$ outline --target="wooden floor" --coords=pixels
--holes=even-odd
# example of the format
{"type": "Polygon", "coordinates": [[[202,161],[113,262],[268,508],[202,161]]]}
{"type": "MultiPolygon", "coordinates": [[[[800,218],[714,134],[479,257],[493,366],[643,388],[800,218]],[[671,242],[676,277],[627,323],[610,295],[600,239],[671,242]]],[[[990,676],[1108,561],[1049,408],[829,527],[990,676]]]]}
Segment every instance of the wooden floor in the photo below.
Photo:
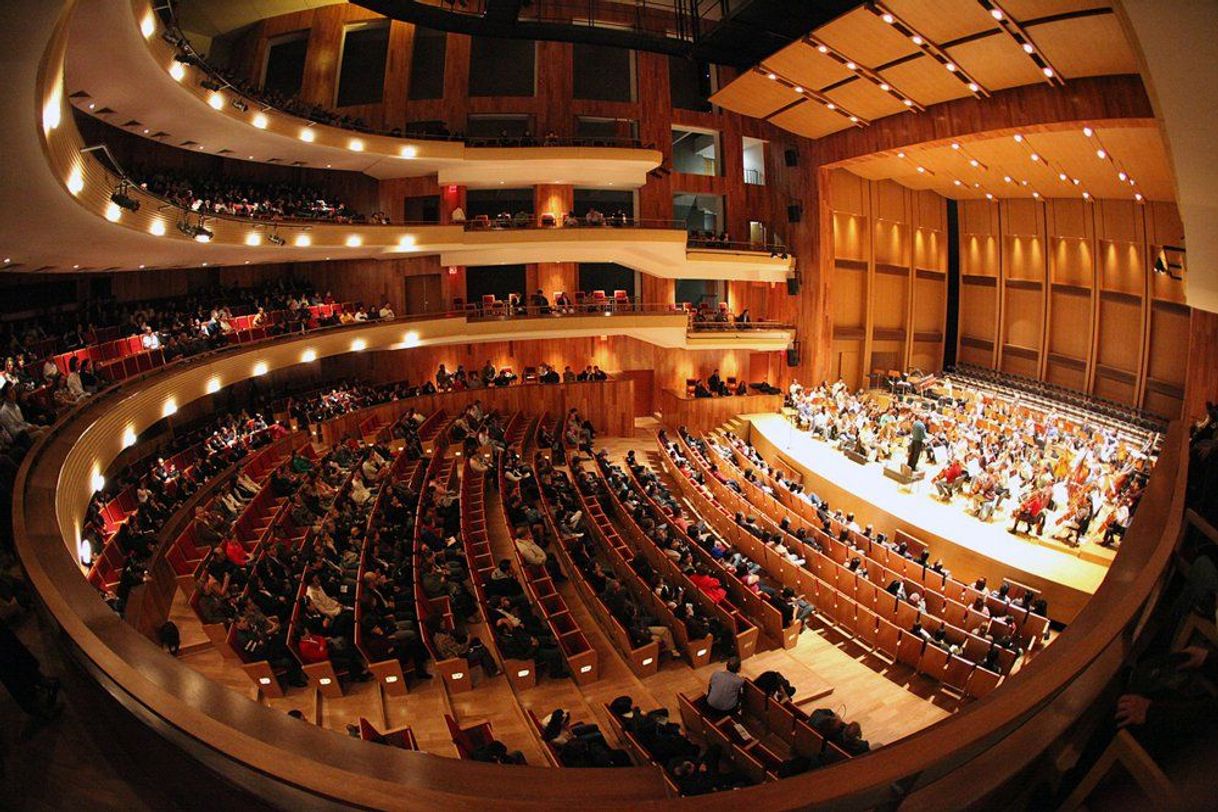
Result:
{"type": "Polygon", "coordinates": [[[931,544],[933,552],[954,572],[969,579],[984,574],[993,585],[1006,576],[1040,590],[1048,601],[1050,618],[1068,624],[1100,585],[1116,552],[1090,542],[1076,549],[1050,538],[1055,517],[1050,518],[1043,538],[1008,533],[1012,520],[1007,509],[999,510],[990,522],[983,522],[967,512],[961,497],[948,504],[936,498],[930,480],[938,469],[924,461],[925,479],[906,487],[884,476],[881,463],[856,464],[831,445],[795,428],[784,416],[776,414],[742,415],[751,425],[751,441],[766,458],[774,459],[777,452],[783,463],[803,474],[806,485],[840,509],[857,512],[861,523],[872,523],[877,530],[890,534],[899,528],[931,544]]]}
{"type": "MultiPolygon", "coordinates": [[[[695,671],[683,661],[665,661],[657,674],[642,680],[634,675],[596,624],[586,605],[569,582],[559,587],[565,601],[599,655],[601,679],[583,687],[570,679],[554,680],[543,678],[536,687],[515,693],[504,677],[480,681],[473,691],[449,697],[438,679],[412,688],[406,697],[385,697],[374,683],[355,684],[342,699],[324,700],[311,689],[289,689],[288,696],[267,703],[285,712],[298,708],[308,720],[343,735],[361,715],[383,727],[411,726],[423,751],[455,757],[443,717],[448,712],[464,725],[491,720],[496,736],[512,749],[521,749],[530,764],[547,764],[541,745],[524,713],[529,708],[540,717],[561,706],[579,720],[598,721],[602,731],[610,731],[603,704],[627,694],[642,708],[668,707],[676,719],[678,693],[696,696],[703,692],[710,675],[724,666],[716,662],[695,671]]],[[[793,649],[783,650],[762,639],[756,655],[744,662],[743,672],[750,677],[771,669],[780,671],[797,687],[796,700],[805,700],[804,708],[830,707],[849,720],[858,721],[873,747],[886,744],[938,721],[958,708],[963,701],[940,691],[938,685],[904,666],[891,664],[833,630],[814,624],[793,649]]],[[[255,701],[267,701],[256,696],[244,674],[208,646],[182,595],[177,595],[171,614],[183,632],[183,662],[255,701]]],[[[650,456],[655,445],[651,429],[639,428],[635,438],[610,438],[602,444],[619,461],[630,448],[650,456]]],[[[511,540],[503,527],[491,521],[491,543],[497,557],[511,558],[511,540]]],[[[487,513],[499,510],[498,493],[488,495],[487,513]]],[[[486,634],[475,626],[470,633],[486,634]]]]}

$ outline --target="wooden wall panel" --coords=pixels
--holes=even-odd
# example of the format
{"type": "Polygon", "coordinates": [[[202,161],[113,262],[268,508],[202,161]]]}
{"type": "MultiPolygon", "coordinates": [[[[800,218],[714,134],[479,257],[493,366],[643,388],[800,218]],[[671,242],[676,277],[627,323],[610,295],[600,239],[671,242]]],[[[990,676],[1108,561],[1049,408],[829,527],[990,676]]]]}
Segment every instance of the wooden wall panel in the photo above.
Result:
{"type": "Polygon", "coordinates": [[[832,229],[834,263],[832,293],[833,342],[830,374],[841,377],[851,386],[863,386],[872,369],[901,369],[915,365],[929,370],[941,367],[946,295],[946,204],[942,197],[932,192],[910,190],[890,181],[870,182],[842,169],[829,173],[831,210],[823,216],[832,229]]]}
{"type": "Polygon", "coordinates": [[[1003,370],[1044,380],[1135,405],[1173,418],[1180,412],[1188,369],[1180,349],[1188,343],[1188,310],[1178,303],[1180,283],[1169,284],[1149,270],[1158,245],[1182,239],[1174,206],[1121,200],[1001,200],[997,204],[975,201],[960,203],[961,308],[959,316],[960,360],[990,366],[997,360],[1003,370]],[[1001,335],[1001,347],[992,347],[995,334],[1001,335]],[[1002,244],[1001,256],[995,256],[995,244],[1002,244]]]}

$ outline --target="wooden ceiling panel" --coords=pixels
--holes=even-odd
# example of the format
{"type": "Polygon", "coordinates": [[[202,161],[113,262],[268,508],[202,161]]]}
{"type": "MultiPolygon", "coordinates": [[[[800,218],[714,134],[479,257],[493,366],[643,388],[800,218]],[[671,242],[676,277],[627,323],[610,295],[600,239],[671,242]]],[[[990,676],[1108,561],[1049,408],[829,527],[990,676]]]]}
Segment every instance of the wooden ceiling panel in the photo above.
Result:
{"type": "Polygon", "coordinates": [[[1016,142],[1010,132],[959,139],[960,150],[952,150],[950,142],[908,147],[902,159],[894,152],[879,153],[847,164],[850,171],[871,180],[891,179],[912,189],[930,189],[954,199],[983,199],[988,191],[997,198],[1031,198],[1034,191],[1044,198],[1079,199],[1085,190],[1096,199],[1134,200],[1134,193],[1141,193],[1149,202],[1174,200],[1173,178],[1160,132],[1151,120],[1138,120],[1119,127],[1098,126],[1090,139],[1083,133],[1081,125],[1055,126],[1024,134],[1024,143],[1016,142]],[[1123,170],[1136,180],[1136,187],[1120,180],[1118,173],[1123,170]],[[1095,151],[1102,146],[1108,157],[1100,159],[1095,151]],[[1030,153],[1036,152],[1043,160],[1031,161],[1030,153]],[[971,167],[969,159],[977,159],[979,167],[971,167]],[[1068,176],[1065,182],[1058,177],[1063,172],[1068,176]],[[1071,182],[1074,177],[1081,181],[1077,186],[1071,182]],[[919,165],[926,171],[917,173],[919,165]]]}
{"type": "Polygon", "coordinates": [[[1109,8],[1113,5],[1111,0],[1002,0],[1002,7],[1017,20],[1022,23],[1030,20],[1099,8],[1109,8]]]}
{"type": "Polygon", "coordinates": [[[1075,77],[1133,73],[1138,73],[1137,58],[1127,41],[1115,14],[1105,14],[1057,21],[1029,27],[1028,34],[1050,63],[1067,79],[1075,77]]]}
{"type": "Polygon", "coordinates": [[[797,134],[812,138],[818,138],[854,126],[848,119],[816,102],[806,101],[776,115],[769,119],[774,124],[797,134]]]}
{"type": "Polygon", "coordinates": [[[971,95],[966,86],[930,57],[923,56],[899,64],[880,73],[881,77],[923,106],[927,106],[971,95]]]}
{"type": "Polygon", "coordinates": [[[777,110],[797,100],[799,96],[791,89],[775,81],[771,81],[754,71],[747,71],[711,97],[711,101],[715,104],[741,114],[758,118],[765,118],[777,110]]]}
{"type": "Polygon", "coordinates": [[[975,0],[887,0],[886,5],[893,13],[908,23],[920,34],[938,45],[997,28],[997,24],[987,11],[975,0]]]}
{"type": "Polygon", "coordinates": [[[865,120],[871,120],[906,111],[904,105],[896,98],[866,79],[858,78],[827,91],[824,95],[843,109],[865,120]]]}
{"type": "Polygon", "coordinates": [[[918,50],[914,44],[865,8],[859,7],[814,31],[817,38],[847,57],[864,66],[873,68],[908,55],[918,50]]]}
{"type": "Polygon", "coordinates": [[[763,62],[763,67],[776,72],[782,76],[807,88],[818,90],[847,78],[854,74],[829,56],[820,53],[816,48],[800,40],[768,57],[763,62]]]}
{"type": "Polygon", "coordinates": [[[1045,79],[1030,58],[1012,38],[1004,34],[996,34],[967,42],[949,49],[948,55],[986,89],[996,90],[1039,82],[1045,79]]]}

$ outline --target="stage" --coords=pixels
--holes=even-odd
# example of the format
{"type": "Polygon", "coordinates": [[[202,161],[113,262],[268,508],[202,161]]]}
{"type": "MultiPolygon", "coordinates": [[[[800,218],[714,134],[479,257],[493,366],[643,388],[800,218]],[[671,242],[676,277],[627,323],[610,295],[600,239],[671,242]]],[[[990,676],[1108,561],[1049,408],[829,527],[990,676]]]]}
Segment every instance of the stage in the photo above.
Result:
{"type": "Polygon", "coordinates": [[[856,464],[835,448],[798,429],[779,413],[741,415],[751,424],[750,442],[771,462],[777,460],[804,477],[805,487],[828,501],[833,508],[856,513],[860,525],[870,524],[890,537],[898,528],[928,543],[933,559],[940,558],[957,579],[968,580],[984,575],[993,589],[1006,577],[1039,590],[1048,602],[1048,614],[1053,621],[1070,622],[1098,587],[1109,569],[1105,563],[1084,559],[1078,551],[1056,543],[1052,546],[1006,532],[1011,520],[1004,511],[987,524],[967,513],[959,499],[947,505],[934,497],[930,476],[908,488],[884,476],[881,463],[856,464]]]}

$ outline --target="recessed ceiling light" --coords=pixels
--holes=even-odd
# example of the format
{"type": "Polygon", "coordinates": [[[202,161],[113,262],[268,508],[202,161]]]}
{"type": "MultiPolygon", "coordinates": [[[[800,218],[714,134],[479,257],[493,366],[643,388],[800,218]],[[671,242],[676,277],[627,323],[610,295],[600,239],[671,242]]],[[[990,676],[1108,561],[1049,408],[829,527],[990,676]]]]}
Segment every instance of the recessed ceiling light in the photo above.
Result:
{"type": "Polygon", "coordinates": [[[903,99],[903,104],[908,107],[912,107],[913,105],[913,101],[909,99],[903,99]]]}
{"type": "Polygon", "coordinates": [[[820,53],[824,54],[828,52],[828,47],[822,44],[818,45],[817,49],[820,53]]]}
{"type": "Polygon", "coordinates": [[[315,140],[315,134],[312,129],[305,127],[300,132],[299,136],[300,140],[310,143],[315,140]]]}
{"type": "Polygon", "coordinates": [[[775,80],[777,79],[777,75],[775,73],[771,72],[767,74],[767,78],[770,80],[775,80]]]}
{"type": "Polygon", "coordinates": [[[850,115],[849,119],[851,122],[856,123],[859,121],[858,117],[854,115],[850,115]]]}
{"type": "Polygon", "coordinates": [[[846,64],[847,69],[853,71],[857,69],[857,64],[852,61],[848,61],[846,64]]]}
{"type": "Polygon", "coordinates": [[[261,129],[265,129],[268,125],[268,119],[266,115],[260,112],[255,115],[252,122],[254,127],[261,129]]]}
{"type": "Polygon", "coordinates": [[[952,181],[955,186],[963,186],[962,181],[961,181],[957,179],[952,181]]]}
{"type": "Polygon", "coordinates": [[[826,104],[828,110],[836,110],[836,106],[834,103],[830,102],[826,104]]]}
{"type": "Polygon", "coordinates": [[[897,152],[897,157],[902,159],[906,157],[906,154],[902,151],[897,152]]]}
{"type": "Polygon", "coordinates": [[[925,173],[926,169],[922,166],[918,166],[917,168],[916,166],[916,171],[921,174],[921,173],[925,173]]]}
{"type": "Polygon", "coordinates": [[[1043,74],[1048,78],[1052,78],[1054,76],[1054,72],[1052,68],[1046,65],[1042,70],[1043,74]]]}
{"type": "Polygon", "coordinates": [[[996,8],[992,8],[990,12],[992,17],[996,20],[1001,21],[1003,18],[1003,13],[1000,9],[996,8]]]}
{"type": "Polygon", "coordinates": [[[985,196],[989,200],[993,200],[994,198],[993,194],[987,192],[985,196]]]}
{"type": "Polygon", "coordinates": [[[140,269],[145,269],[145,264],[141,264],[137,267],[140,269]]]}
{"type": "Polygon", "coordinates": [[[890,90],[890,86],[886,83],[881,83],[879,86],[881,90],[886,92],[890,90]]]}
{"type": "Polygon", "coordinates": [[[802,94],[804,90],[801,86],[797,85],[793,88],[794,92],[802,94]]]}
{"type": "Polygon", "coordinates": [[[974,158],[969,160],[970,166],[971,166],[975,168],[979,166],[979,162],[978,160],[974,158]]]}
{"type": "Polygon", "coordinates": [[[918,46],[922,46],[924,44],[924,40],[921,36],[917,35],[912,35],[911,39],[914,44],[918,46]]]}
{"type": "Polygon", "coordinates": [[[1097,149],[1096,154],[1098,158],[1102,160],[1107,158],[1107,154],[1105,150],[1101,148],[1102,149],[1097,149]]]}
{"type": "Polygon", "coordinates": [[[1013,137],[1014,141],[1018,143],[1022,143],[1024,139],[1022,135],[1020,134],[1015,134],[1013,137]]]}
{"type": "Polygon", "coordinates": [[[87,108],[91,110],[95,109],[95,105],[94,103],[90,103],[87,108]]]}
{"type": "Polygon", "coordinates": [[[979,92],[980,88],[979,85],[974,82],[970,82],[968,85],[969,90],[975,93],[979,92]]]}
{"type": "Polygon", "coordinates": [[[80,267],[80,265],[78,264],[74,264],[73,267],[73,269],[79,269],[80,267]]]}
{"type": "Polygon", "coordinates": [[[955,142],[951,143],[951,148],[954,150],[959,150],[961,147],[959,143],[955,142]]]}
{"type": "Polygon", "coordinates": [[[895,20],[894,16],[889,13],[884,13],[881,18],[886,24],[893,24],[895,20]]]}
{"type": "Polygon", "coordinates": [[[1024,42],[1022,47],[1026,54],[1030,54],[1034,53],[1034,46],[1028,42],[1024,42]]]}
{"type": "Polygon", "coordinates": [[[1033,162],[1037,162],[1040,160],[1040,156],[1036,153],[1031,153],[1030,158],[1033,162]]]}
{"type": "Polygon", "coordinates": [[[1134,197],[1136,201],[1141,202],[1144,200],[1143,195],[1140,193],[1135,193],[1134,197]]]}
{"type": "Polygon", "coordinates": [[[948,62],[943,66],[950,72],[957,72],[957,67],[953,62],[948,62]]]}
{"type": "Polygon", "coordinates": [[[1094,134],[1094,130],[1088,126],[1083,127],[1083,133],[1085,137],[1090,138],[1094,134]]]}

